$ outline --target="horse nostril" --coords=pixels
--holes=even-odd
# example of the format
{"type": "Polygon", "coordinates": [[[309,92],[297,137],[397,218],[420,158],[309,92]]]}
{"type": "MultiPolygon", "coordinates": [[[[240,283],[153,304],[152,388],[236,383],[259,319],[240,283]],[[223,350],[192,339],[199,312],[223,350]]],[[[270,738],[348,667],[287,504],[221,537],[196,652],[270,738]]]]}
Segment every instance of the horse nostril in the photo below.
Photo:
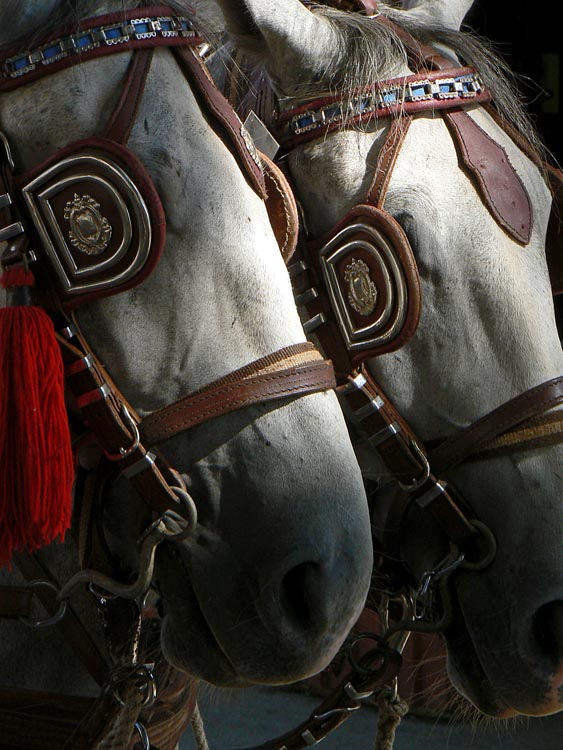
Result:
{"type": "Polygon", "coordinates": [[[287,572],[282,580],[281,601],[287,616],[295,623],[302,627],[308,628],[312,625],[315,618],[315,604],[318,600],[319,574],[318,566],[314,563],[305,562],[297,565],[287,572]]]}
{"type": "Polygon", "coordinates": [[[549,659],[553,660],[556,667],[563,661],[563,601],[554,601],[544,605],[538,609],[534,616],[534,627],[537,641],[542,651],[549,659]]]}

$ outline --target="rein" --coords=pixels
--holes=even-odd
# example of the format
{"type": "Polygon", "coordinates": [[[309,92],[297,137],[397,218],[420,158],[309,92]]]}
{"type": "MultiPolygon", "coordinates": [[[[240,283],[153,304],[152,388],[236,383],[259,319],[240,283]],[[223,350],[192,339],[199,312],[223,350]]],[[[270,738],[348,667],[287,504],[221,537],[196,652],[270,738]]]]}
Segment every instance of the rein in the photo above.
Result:
{"type": "MultiPolygon", "coordinates": [[[[163,541],[179,541],[195,531],[198,511],[181,475],[167,461],[157,444],[209,420],[252,405],[291,399],[335,387],[333,368],[310,343],[299,343],[273,352],[141,419],[95,355],[78,326],[73,310],[79,305],[139,284],[156,266],[165,242],[164,214],[157,193],[142,164],[126,146],[149,73],[154,47],[170,47],[188,82],[223,141],[234,154],[255,191],[264,199],[266,192],[260,157],[234,112],[211,81],[195,49],[202,43],[189,17],[173,14],[167,6],[152,6],[83,20],[78,32],[64,27],[24,53],[12,51],[0,57],[0,92],[8,92],[76,64],[111,54],[133,51],[121,95],[103,134],[66,147],[32,170],[19,175],[4,135],[0,175],[0,241],[8,243],[1,259],[3,271],[35,267],[50,294],[47,309],[53,320],[64,363],[66,383],[88,433],[80,442],[93,440],[103,456],[103,474],[93,474],[93,484],[100,488],[117,472],[131,481],[152,512],[154,520],[140,540],[140,567],[135,582],[116,582],[115,566],[97,529],[96,513],[89,509],[101,490],[88,491],[75,501],[88,509],[74,522],[83,565],[95,564],[61,586],[33,553],[18,554],[15,563],[29,583],[25,586],[0,588],[0,617],[20,618],[37,627],[58,623],[102,688],[97,701],[82,701],[30,692],[2,691],[3,705],[12,704],[15,712],[0,710],[4,737],[13,736],[11,747],[24,747],[15,739],[21,735],[28,750],[28,725],[11,730],[14,713],[36,726],[25,706],[47,703],[52,708],[39,726],[63,709],[66,717],[58,732],[38,732],[36,748],[64,747],[74,750],[125,748],[139,739],[148,748],[149,741],[162,750],[173,750],[189,720],[195,699],[192,684],[173,669],[144,663],[142,640],[146,627],[143,604],[149,594],[156,547],[163,541]],[[63,195],[64,220],[70,221],[77,241],[89,249],[90,237],[81,234],[76,212],[88,211],[98,225],[96,253],[88,255],[87,274],[72,273],[65,258],[75,250],[60,245],[55,225],[46,217],[35,195],[63,174],[70,185],[67,201],[63,195]],[[120,196],[134,228],[127,256],[111,262],[116,269],[108,273],[104,263],[90,260],[105,252],[118,229],[112,202],[81,195],[86,184],[94,191],[102,176],[120,196]],[[68,600],[78,584],[88,584],[102,615],[110,660],[100,654],[68,600]],[[44,622],[34,619],[30,612],[37,597],[51,614],[44,622]]],[[[266,180],[277,190],[275,211],[287,211],[284,183],[269,166],[266,180]]],[[[25,293],[9,289],[9,303],[22,303],[25,293]]],[[[291,253],[291,238],[285,233],[283,251],[291,253]]],[[[64,222],[55,212],[55,222],[64,222]]]]}

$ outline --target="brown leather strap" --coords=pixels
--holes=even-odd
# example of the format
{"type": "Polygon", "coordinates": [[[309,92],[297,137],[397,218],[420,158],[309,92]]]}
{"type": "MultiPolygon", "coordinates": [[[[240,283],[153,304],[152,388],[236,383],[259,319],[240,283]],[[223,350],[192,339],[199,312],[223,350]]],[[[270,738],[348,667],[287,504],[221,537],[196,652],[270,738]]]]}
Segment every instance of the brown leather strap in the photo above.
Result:
{"type": "Polygon", "coordinates": [[[136,50],[133,54],[127,71],[120,98],[107,124],[104,136],[121,144],[126,144],[137,115],[139,105],[143,95],[154,52],[153,47],[148,49],[136,50]]]}
{"type": "Polygon", "coordinates": [[[500,406],[441,444],[431,452],[429,458],[434,474],[441,477],[445,472],[463,461],[492,440],[525,420],[543,413],[563,403],[563,377],[557,377],[528,390],[500,406]]]}
{"type": "MultiPolygon", "coordinates": [[[[64,27],[57,29],[46,37],[37,39],[36,44],[32,51],[39,60],[28,60],[29,66],[16,72],[10,71],[10,59],[14,57],[23,59],[25,55],[19,55],[17,50],[1,51],[0,56],[0,91],[12,91],[26,84],[73,66],[98,58],[127,51],[157,47],[189,46],[194,47],[203,43],[202,37],[194,33],[184,33],[176,29],[170,33],[146,33],[138,37],[129,30],[127,38],[121,37],[117,43],[109,44],[92,38],[90,44],[78,46],[71,41],[77,35],[76,23],[72,23],[64,27]],[[41,60],[43,48],[60,46],[58,58],[50,58],[48,64],[43,64],[41,60]],[[60,39],[65,39],[67,44],[60,45],[60,39]]],[[[186,19],[188,14],[179,14],[166,5],[133,8],[80,20],[80,35],[87,35],[89,31],[107,26],[120,25],[125,26],[132,20],[147,17],[177,17],[181,15],[186,19]]]]}
{"type": "Polygon", "coordinates": [[[134,432],[139,419],[122,394],[92,352],[88,350],[87,344],[74,322],[76,333],[72,343],[60,338],[66,370],[66,380],[73,394],[85,422],[94,434],[101,449],[114,460],[121,470],[134,472],[129,478],[150,507],[159,513],[171,508],[177,508],[177,498],[169,486],[177,483],[167,463],[160,456],[158,461],[150,459],[144,446],[136,441],[134,432]],[[133,467],[138,467],[140,471],[134,471],[133,467]]]}
{"type": "Polygon", "coordinates": [[[235,148],[235,154],[242,165],[244,173],[248,175],[254,188],[260,197],[265,200],[267,196],[258,152],[254,148],[250,138],[245,138],[242,123],[227,100],[216,86],[209,73],[202,62],[192,50],[187,48],[178,47],[173,49],[180,66],[189,82],[193,85],[200,98],[200,102],[212,118],[212,124],[217,124],[227,136],[227,141],[235,148]]]}
{"type": "Polygon", "coordinates": [[[423,445],[374,380],[367,368],[363,367],[349,375],[348,382],[337,389],[339,396],[345,400],[349,410],[349,417],[379,454],[390,474],[406,484],[418,479],[423,471],[423,463],[413,446],[423,445]]]}
{"type": "Polygon", "coordinates": [[[391,119],[389,129],[384,142],[379,152],[373,180],[367,195],[366,202],[378,208],[382,208],[395,164],[412,122],[412,116],[405,114],[391,119]]]}
{"type": "Polygon", "coordinates": [[[335,385],[334,375],[331,363],[321,358],[311,344],[303,343],[284,348],[273,354],[256,361],[148,416],[141,423],[142,440],[149,445],[154,445],[207,420],[252,405],[332,389],[335,385]],[[301,364],[291,364],[280,367],[279,363],[291,362],[293,358],[304,354],[309,359],[301,364]]]}
{"type": "Polygon", "coordinates": [[[512,165],[504,148],[497,143],[472,119],[468,113],[460,109],[456,111],[442,111],[442,116],[451,134],[460,158],[460,162],[473,180],[485,205],[499,225],[517,242],[524,245],[529,243],[532,231],[533,219],[531,202],[524,184],[512,165]]]}

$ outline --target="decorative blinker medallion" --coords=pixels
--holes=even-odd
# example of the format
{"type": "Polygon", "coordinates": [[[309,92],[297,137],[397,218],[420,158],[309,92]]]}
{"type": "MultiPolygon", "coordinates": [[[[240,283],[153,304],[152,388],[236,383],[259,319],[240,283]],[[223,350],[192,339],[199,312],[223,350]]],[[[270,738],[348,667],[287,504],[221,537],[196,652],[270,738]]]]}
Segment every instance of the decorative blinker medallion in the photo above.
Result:
{"type": "Polygon", "coordinates": [[[415,260],[408,240],[403,230],[394,218],[384,210],[368,205],[358,205],[322,239],[310,243],[310,254],[322,275],[333,317],[354,366],[370,357],[395,350],[404,344],[416,330],[420,313],[420,284],[415,260]]]}
{"type": "Polygon", "coordinates": [[[99,297],[117,293],[136,285],[152,271],[160,257],[165,239],[165,218],[157,192],[142,164],[132,152],[110,141],[94,138],[72,144],[58,152],[37,169],[21,178],[23,196],[46,257],[57,279],[64,304],[70,309],[99,297]]]}
{"type": "Polygon", "coordinates": [[[345,267],[344,278],[348,286],[348,299],[354,310],[364,317],[371,315],[375,309],[378,295],[377,288],[371,278],[369,266],[361,260],[353,258],[351,262],[345,267]]]}
{"type": "Polygon", "coordinates": [[[100,212],[100,204],[89,195],[80,196],[75,194],[74,199],[66,204],[63,217],[70,223],[69,237],[72,245],[82,252],[88,255],[100,255],[109,247],[112,231],[112,226],[106,218],[100,212]]]}

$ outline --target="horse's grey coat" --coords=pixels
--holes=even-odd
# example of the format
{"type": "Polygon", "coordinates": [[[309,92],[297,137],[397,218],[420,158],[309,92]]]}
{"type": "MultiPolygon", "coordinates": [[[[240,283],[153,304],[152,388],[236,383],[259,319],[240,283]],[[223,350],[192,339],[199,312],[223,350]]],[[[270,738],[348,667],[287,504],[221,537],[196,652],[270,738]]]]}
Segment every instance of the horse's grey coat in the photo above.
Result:
{"type": "MultiPolygon", "coordinates": [[[[200,524],[193,540],[160,551],[156,573],[166,601],[163,646],[171,662],[195,675],[220,684],[291,681],[321,669],[334,654],[362,608],[371,574],[372,557],[368,515],[362,481],[335,395],[324,392],[275,408],[255,407],[218,419],[170,442],[165,449],[176,468],[189,474],[189,483],[199,507],[200,524]]],[[[304,339],[287,276],[263,205],[199,108],[169,50],[158,49],[129,144],[151,173],[167,213],[168,237],[164,255],[155,273],[138,288],[81,309],[78,318],[93,348],[134,407],[144,414],[265,354],[304,339]]],[[[19,170],[29,169],[69,142],[101,132],[118,96],[130,57],[128,53],[86,63],[0,96],[0,127],[10,140],[19,170]]],[[[81,669],[53,631],[37,634],[15,623],[3,635],[0,683],[77,692],[87,684],[81,669]]],[[[112,494],[107,511],[113,546],[127,567],[135,568],[136,539],[148,522],[142,503],[122,481],[112,494]]],[[[29,0],[0,7],[0,39],[4,42],[46,21],[58,3],[29,0]]],[[[65,578],[75,565],[73,552],[54,545],[48,552],[65,578]]],[[[89,2],[89,14],[122,7],[120,3],[89,2]]],[[[15,581],[15,574],[2,573],[2,581],[15,581]]]]}
{"type": "MultiPolygon", "coordinates": [[[[539,172],[482,108],[472,107],[469,114],[503,147],[530,194],[534,215],[533,235],[526,248],[515,244],[492,219],[465,173],[459,168],[455,147],[443,121],[430,112],[416,116],[394,169],[384,207],[402,224],[413,246],[421,275],[423,306],[419,330],[405,348],[368,363],[376,379],[424,440],[445,437],[521,392],[563,373],[563,357],[556,329],[544,247],[551,197],[539,172]]],[[[450,475],[476,513],[495,532],[499,552],[492,566],[481,574],[461,573],[456,577],[457,621],[447,634],[450,673],[456,686],[482,710],[497,715],[550,713],[563,708],[563,522],[561,458],[563,451],[559,446],[461,466],[450,475]]],[[[384,33],[365,29],[371,22],[330,10],[311,12],[297,0],[220,0],[235,42],[264,62],[282,97],[282,106],[296,106],[305,91],[326,90],[345,80],[352,85],[355,71],[371,71],[371,82],[410,73],[393,39],[381,50],[384,33]]],[[[318,237],[365,197],[387,124],[376,122],[364,131],[341,131],[294,149],[287,159],[312,235],[318,237]]],[[[420,33],[452,41],[471,3],[467,0],[418,0],[399,10],[380,3],[382,10],[415,31],[423,22],[432,26],[420,33]]],[[[417,574],[433,567],[444,550],[435,526],[421,512],[412,515],[402,552],[417,574]]],[[[369,462],[368,471],[385,481],[384,470],[370,449],[360,452],[369,462]]],[[[379,496],[382,519],[393,491],[383,486],[379,496]]]]}

